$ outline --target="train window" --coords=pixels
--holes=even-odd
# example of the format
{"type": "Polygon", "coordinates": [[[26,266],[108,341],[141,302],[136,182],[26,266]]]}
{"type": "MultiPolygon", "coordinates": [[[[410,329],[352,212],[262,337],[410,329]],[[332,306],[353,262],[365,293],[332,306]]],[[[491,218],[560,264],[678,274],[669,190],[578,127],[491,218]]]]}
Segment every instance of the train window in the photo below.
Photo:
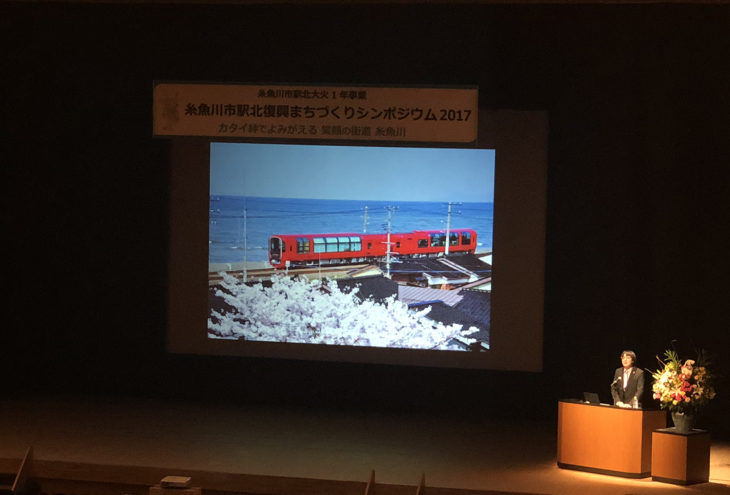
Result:
{"type": "Polygon", "coordinates": [[[370,242],[367,243],[367,248],[368,250],[372,249],[372,243],[370,242]]]}
{"type": "Polygon", "coordinates": [[[445,246],[446,241],[446,237],[445,234],[441,233],[435,233],[430,235],[431,239],[431,247],[440,247],[445,246]]]}
{"type": "Polygon", "coordinates": [[[340,237],[338,238],[339,246],[339,251],[347,252],[351,251],[350,241],[349,237],[340,237]]]}
{"type": "Polygon", "coordinates": [[[297,253],[309,253],[310,251],[310,242],[308,238],[297,238],[297,253]]]}
{"type": "Polygon", "coordinates": [[[396,244],[396,248],[400,248],[401,246],[401,245],[400,241],[397,241],[396,244]]]}
{"type": "Polygon", "coordinates": [[[338,248],[338,242],[337,238],[333,237],[328,237],[330,238],[325,238],[326,246],[326,252],[337,252],[338,248]]]}
{"type": "Polygon", "coordinates": [[[314,253],[322,253],[326,251],[325,244],[325,239],[323,238],[313,238],[314,248],[314,253]]]}
{"type": "Polygon", "coordinates": [[[418,245],[417,243],[418,248],[427,248],[428,246],[428,240],[426,239],[418,239],[418,245]]]}
{"type": "Polygon", "coordinates": [[[461,235],[461,244],[464,245],[470,245],[471,243],[471,233],[469,232],[462,232],[461,235]]]}
{"type": "Polygon", "coordinates": [[[449,245],[452,246],[458,246],[459,242],[459,234],[454,232],[453,232],[449,234],[449,245]]]}
{"type": "Polygon", "coordinates": [[[351,250],[354,251],[359,251],[362,249],[361,246],[361,241],[360,237],[350,237],[349,240],[350,240],[351,250]]]}

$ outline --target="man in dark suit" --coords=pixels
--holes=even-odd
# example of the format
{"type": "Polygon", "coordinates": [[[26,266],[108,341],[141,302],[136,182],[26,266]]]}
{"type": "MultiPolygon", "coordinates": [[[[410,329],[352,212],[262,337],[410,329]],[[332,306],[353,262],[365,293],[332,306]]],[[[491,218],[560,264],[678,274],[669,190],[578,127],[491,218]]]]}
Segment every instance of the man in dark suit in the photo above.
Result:
{"type": "Polygon", "coordinates": [[[644,375],[643,371],[635,366],[636,360],[636,354],[630,350],[624,350],[621,355],[621,360],[622,366],[615,371],[611,389],[614,405],[622,407],[632,407],[632,402],[635,396],[637,398],[637,402],[641,402],[644,391],[644,375]]]}

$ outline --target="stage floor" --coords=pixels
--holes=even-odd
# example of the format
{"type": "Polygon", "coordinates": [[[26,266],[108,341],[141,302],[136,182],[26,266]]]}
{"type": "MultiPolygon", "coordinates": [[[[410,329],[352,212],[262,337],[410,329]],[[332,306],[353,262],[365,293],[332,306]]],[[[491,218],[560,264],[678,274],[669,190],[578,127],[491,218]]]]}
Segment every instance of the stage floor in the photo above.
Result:
{"type": "Polygon", "coordinates": [[[101,465],[170,468],[170,474],[184,474],[186,470],[366,482],[374,469],[377,483],[416,486],[425,473],[426,486],[435,487],[562,495],[581,494],[675,494],[679,492],[730,494],[730,442],[711,442],[710,483],[679,487],[645,479],[634,480],[560,469],[556,464],[556,425],[551,421],[492,421],[488,418],[477,421],[435,415],[312,410],[140,399],[117,399],[56,398],[52,399],[0,400],[0,458],[19,459],[31,445],[35,460],[101,465]]]}

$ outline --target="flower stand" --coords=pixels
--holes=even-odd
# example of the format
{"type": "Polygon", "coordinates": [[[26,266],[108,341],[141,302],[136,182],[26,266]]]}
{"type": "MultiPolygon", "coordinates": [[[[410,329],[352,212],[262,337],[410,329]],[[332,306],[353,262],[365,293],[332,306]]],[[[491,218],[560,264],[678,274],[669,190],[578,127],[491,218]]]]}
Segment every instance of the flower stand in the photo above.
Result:
{"type": "Polygon", "coordinates": [[[655,430],[652,434],[652,457],[651,472],[652,480],[669,483],[684,485],[708,482],[709,478],[710,442],[710,436],[707,431],[695,429],[685,433],[680,432],[673,428],[655,430]]]}

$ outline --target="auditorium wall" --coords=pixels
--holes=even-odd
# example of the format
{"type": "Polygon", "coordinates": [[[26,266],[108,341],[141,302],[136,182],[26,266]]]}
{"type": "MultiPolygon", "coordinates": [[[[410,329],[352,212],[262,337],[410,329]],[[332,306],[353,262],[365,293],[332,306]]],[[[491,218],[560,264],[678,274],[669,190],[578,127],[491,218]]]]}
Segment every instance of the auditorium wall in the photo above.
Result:
{"type": "MultiPolygon", "coordinates": [[[[643,368],[656,369],[655,355],[672,344],[685,353],[702,346],[716,352],[716,370],[730,377],[728,297],[730,118],[730,10],[728,5],[599,5],[291,4],[232,5],[2,2],[3,119],[8,129],[3,164],[5,234],[6,336],[2,363],[8,397],[44,394],[141,395],[212,401],[282,404],[305,407],[342,407],[460,412],[481,416],[555,417],[556,400],[591,390],[606,393],[621,349],[634,348],[643,368]],[[523,373],[174,355],[165,353],[169,192],[169,142],[151,137],[152,81],[307,82],[389,84],[478,84],[483,107],[548,111],[549,144],[543,373],[523,373]]],[[[721,412],[729,408],[727,378],[720,378],[718,398],[699,423],[728,436],[721,412]]]]}

